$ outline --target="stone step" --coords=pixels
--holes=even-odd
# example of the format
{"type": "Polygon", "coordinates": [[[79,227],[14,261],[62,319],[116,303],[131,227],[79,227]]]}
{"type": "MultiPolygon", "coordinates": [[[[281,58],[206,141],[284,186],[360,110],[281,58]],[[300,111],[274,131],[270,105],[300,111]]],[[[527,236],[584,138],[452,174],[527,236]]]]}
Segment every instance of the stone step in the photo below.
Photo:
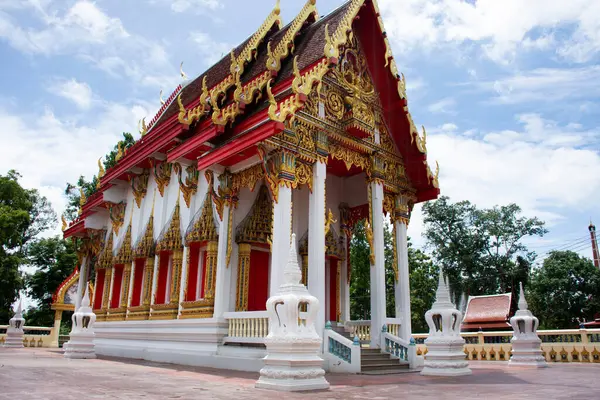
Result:
{"type": "Polygon", "coordinates": [[[368,371],[361,371],[361,374],[366,375],[383,375],[398,374],[414,372],[415,371],[412,371],[407,368],[402,368],[404,369],[387,369],[368,371]]]}
{"type": "Polygon", "coordinates": [[[398,363],[393,365],[387,364],[379,364],[367,365],[361,366],[361,373],[369,372],[390,371],[406,371],[409,367],[407,363],[402,364],[398,363]]]}
{"type": "Polygon", "coordinates": [[[400,364],[398,360],[391,359],[387,359],[365,360],[361,359],[361,365],[363,368],[369,366],[375,366],[384,365],[395,366],[400,364]]]}
{"type": "Polygon", "coordinates": [[[361,354],[383,354],[380,349],[376,348],[371,349],[373,348],[362,347],[361,350],[361,354]]]}
{"type": "Polygon", "coordinates": [[[391,357],[387,354],[365,354],[361,352],[361,360],[384,360],[391,359],[391,357]]]}

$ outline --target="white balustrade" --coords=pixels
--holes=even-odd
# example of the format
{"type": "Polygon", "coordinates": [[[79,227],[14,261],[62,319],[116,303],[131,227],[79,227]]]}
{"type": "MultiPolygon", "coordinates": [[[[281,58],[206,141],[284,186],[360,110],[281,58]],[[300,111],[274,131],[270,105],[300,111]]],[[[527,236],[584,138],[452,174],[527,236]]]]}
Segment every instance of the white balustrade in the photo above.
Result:
{"type": "MultiPolygon", "coordinates": [[[[591,362],[600,363],[600,329],[572,329],[568,330],[548,330],[536,331],[542,342],[542,350],[547,362],[591,362]]],[[[492,331],[490,332],[464,332],[460,334],[466,341],[464,348],[465,357],[471,360],[494,361],[508,361],[512,349],[511,340],[513,331],[492,331]]],[[[428,334],[412,334],[417,344],[417,355],[427,353],[427,346],[423,343],[428,334]]]]}
{"type": "Polygon", "coordinates": [[[224,318],[229,321],[228,334],[224,340],[225,342],[236,343],[264,343],[264,337],[267,336],[269,327],[267,311],[254,311],[252,312],[232,312],[224,313],[224,318]]]}
{"type": "MultiPolygon", "coordinates": [[[[46,327],[24,326],[23,329],[24,329],[23,344],[26,347],[43,347],[47,348],[51,347],[53,327],[46,327]]],[[[2,346],[6,339],[6,331],[9,325],[0,325],[0,346],[2,346]]]]}
{"type": "Polygon", "coordinates": [[[361,342],[370,341],[370,336],[371,338],[370,332],[371,324],[370,320],[358,320],[354,321],[346,321],[345,324],[346,329],[350,332],[353,337],[357,335],[361,342]]]}

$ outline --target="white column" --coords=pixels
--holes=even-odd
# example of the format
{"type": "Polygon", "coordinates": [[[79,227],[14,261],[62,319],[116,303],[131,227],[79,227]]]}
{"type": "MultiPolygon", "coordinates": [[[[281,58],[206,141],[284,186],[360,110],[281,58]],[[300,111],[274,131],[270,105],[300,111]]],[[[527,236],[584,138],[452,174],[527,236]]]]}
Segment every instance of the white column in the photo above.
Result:
{"type": "Polygon", "coordinates": [[[160,258],[158,254],[155,255],[154,264],[153,278],[152,285],[150,303],[151,305],[155,304],[154,302],[156,295],[158,284],[158,272],[160,265],[160,258]]]}
{"type": "MultiPolygon", "coordinates": [[[[128,288],[127,299],[127,308],[129,308],[131,304],[133,289],[135,278],[135,266],[136,268],[135,262],[135,258],[131,263],[131,270],[129,279],[130,279],[128,288]]],[[[127,315],[128,311],[126,311],[127,315]]],[[[143,271],[142,274],[143,276],[143,271]]]]}
{"type": "Polygon", "coordinates": [[[370,182],[372,194],[372,212],[373,250],[375,258],[375,264],[371,265],[370,272],[371,319],[371,348],[379,348],[381,330],[386,318],[386,298],[385,275],[384,237],[383,228],[384,221],[383,210],[383,185],[376,181],[370,182]]]}
{"type": "Polygon", "coordinates": [[[231,297],[230,292],[231,284],[232,266],[226,264],[227,245],[229,224],[234,222],[230,217],[230,205],[226,201],[223,210],[223,219],[219,227],[218,251],[217,256],[217,266],[215,287],[214,318],[222,319],[223,313],[231,311],[231,297]]]}
{"type": "Polygon", "coordinates": [[[404,221],[395,221],[395,237],[397,253],[397,258],[398,280],[395,284],[395,304],[396,318],[402,318],[399,336],[404,339],[409,341],[412,333],[411,322],[410,293],[410,284],[408,258],[407,225],[404,221]]]}
{"type": "Polygon", "coordinates": [[[316,319],[315,328],[322,338],[326,315],[325,309],[327,304],[326,299],[325,254],[325,194],[326,164],[318,161],[313,166],[313,189],[309,196],[309,223],[308,246],[308,291],[319,300],[319,308],[316,319]]]}
{"type": "Polygon", "coordinates": [[[270,285],[269,292],[271,297],[277,294],[280,286],[283,282],[283,272],[286,265],[289,252],[291,238],[292,204],[292,189],[285,186],[279,185],[278,202],[273,204],[273,229],[272,248],[270,278],[270,285]]]}
{"type": "Polygon", "coordinates": [[[84,285],[88,282],[86,278],[88,265],[88,257],[83,255],[81,265],[79,271],[79,277],[77,291],[75,309],[76,310],[78,309],[81,303],[82,296],[85,291],[84,285]]]}
{"type": "Polygon", "coordinates": [[[182,266],[180,276],[179,298],[178,311],[178,315],[180,315],[183,308],[181,303],[185,300],[184,293],[187,288],[185,287],[186,282],[187,270],[189,268],[188,263],[188,253],[191,249],[187,246],[184,246],[182,257],[183,257],[182,262],[182,266]]]}

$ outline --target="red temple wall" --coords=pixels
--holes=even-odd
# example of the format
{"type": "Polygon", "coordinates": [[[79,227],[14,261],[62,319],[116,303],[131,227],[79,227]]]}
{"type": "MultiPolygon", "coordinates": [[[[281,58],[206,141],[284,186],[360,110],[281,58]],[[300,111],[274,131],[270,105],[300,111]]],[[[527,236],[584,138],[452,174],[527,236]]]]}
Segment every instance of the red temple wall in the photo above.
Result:
{"type": "Polygon", "coordinates": [[[136,259],[134,266],[134,279],[132,292],[131,307],[139,306],[141,302],[141,295],[144,277],[144,269],[146,260],[142,258],[143,259],[136,259]]]}
{"type": "Polygon", "coordinates": [[[110,308],[118,308],[120,304],[121,291],[123,276],[123,272],[124,264],[119,264],[114,266],[113,286],[111,299],[110,308]]]}
{"type": "Polygon", "coordinates": [[[193,245],[191,245],[188,250],[190,253],[187,282],[185,301],[192,301],[196,300],[197,285],[198,279],[199,259],[200,247],[193,245]]]}
{"type": "Polygon", "coordinates": [[[204,298],[205,296],[205,286],[206,274],[206,270],[207,252],[203,250],[202,255],[202,271],[200,285],[200,294],[199,298],[204,298]]]}
{"type": "Polygon", "coordinates": [[[250,256],[250,270],[248,296],[248,311],[261,311],[266,310],[266,302],[268,298],[269,268],[269,252],[256,250],[252,250],[250,256]]]}
{"type": "Polygon", "coordinates": [[[166,300],[166,293],[169,268],[169,262],[170,254],[166,252],[160,254],[159,259],[159,264],[158,279],[156,295],[156,304],[164,304],[166,300]]]}
{"type": "Polygon", "coordinates": [[[99,309],[101,308],[104,289],[106,271],[103,269],[98,269],[97,272],[97,280],[96,278],[97,285],[95,289],[94,296],[93,305],[93,309],[99,309]]]}

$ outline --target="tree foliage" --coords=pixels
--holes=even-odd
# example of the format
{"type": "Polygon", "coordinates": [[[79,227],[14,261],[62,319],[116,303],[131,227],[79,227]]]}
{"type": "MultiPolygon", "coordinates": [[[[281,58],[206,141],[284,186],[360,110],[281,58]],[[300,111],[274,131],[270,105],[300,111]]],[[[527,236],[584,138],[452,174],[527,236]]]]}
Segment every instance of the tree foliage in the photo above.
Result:
{"type": "Polygon", "coordinates": [[[515,291],[519,281],[527,282],[535,255],[523,243],[524,238],[530,236],[543,236],[547,231],[544,227],[544,222],[536,218],[521,217],[521,208],[515,204],[494,207],[490,209],[479,209],[468,201],[451,203],[448,197],[440,197],[437,201],[425,203],[423,209],[425,228],[424,236],[435,260],[449,277],[456,301],[462,292],[470,295],[493,294],[515,291]]]}
{"type": "Polygon", "coordinates": [[[28,264],[37,268],[35,272],[25,277],[25,284],[28,296],[37,301],[38,306],[28,311],[26,318],[28,325],[41,326],[52,326],[53,322],[53,311],[51,310],[52,296],[61,284],[73,271],[77,263],[77,257],[73,243],[65,240],[59,237],[53,237],[38,240],[29,246],[28,257],[28,264]]]}
{"type": "Polygon", "coordinates": [[[5,175],[0,175],[0,323],[6,323],[12,316],[11,306],[17,298],[19,290],[23,287],[23,282],[19,267],[23,262],[28,249],[27,247],[32,238],[55,223],[56,217],[50,206],[49,202],[35,190],[24,189],[19,182],[20,175],[16,171],[12,170],[5,175]]]}
{"type": "Polygon", "coordinates": [[[571,251],[553,251],[544,261],[542,267],[534,271],[529,285],[526,290],[529,307],[538,318],[542,329],[560,329],[577,328],[578,321],[592,320],[595,313],[600,312],[600,271],[594,266],[592,261],[571,251]]]}
{"type": "MultiPolygon", "coordinates": [[[[427,332],[427,326],[424,319],[424,314],[431,306],[435,298],[435,290],[437,286],[437,279],[438,269],[427,255],[420,250],[413,248],[409,239],[408,256],[410,277],[411,299],[411,316],[413,332],[427,332]]],[[[355,225],[351,242],[350,252],[352,271],[350,290],[350,312],[352,321],[359,319],[366,320],[370,319],[370,263],[369,259],[370,249],[366,236],[363,221],[355,225]]],[[[395,277],[393,267],[394,258],[393,253],[393,233],[389,225],[384,224],[384,245],[386,280],[386,312],[388,316],[395,316],[395,277]]]]}

